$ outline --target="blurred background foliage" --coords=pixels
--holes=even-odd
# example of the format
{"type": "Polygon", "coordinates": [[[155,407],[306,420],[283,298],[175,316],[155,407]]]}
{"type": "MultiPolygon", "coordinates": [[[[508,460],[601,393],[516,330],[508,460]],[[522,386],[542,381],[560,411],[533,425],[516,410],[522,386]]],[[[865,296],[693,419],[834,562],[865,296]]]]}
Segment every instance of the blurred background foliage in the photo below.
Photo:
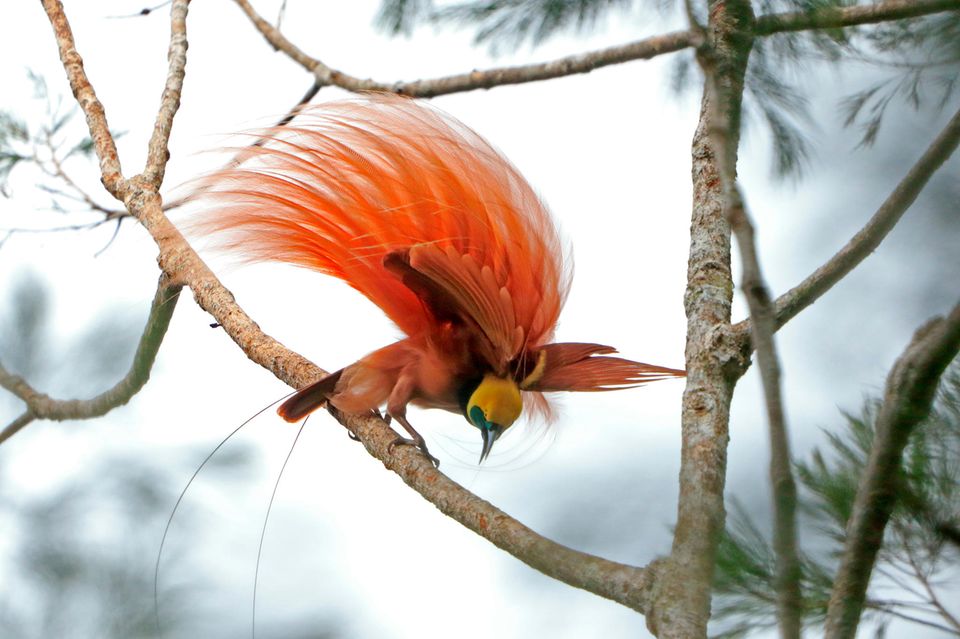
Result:
{"type": "MultiPolygon", "coordinates": [[[[158,583],[158,609],[154,604],[154,567],[164,530],[182,484],[210,452],[205,447],[193,446],[152,457],[120,449],[82,459],[76,468],[54,468],[42,458],[33,460],[34,474],[49,475],[28,488],[8,481],[7,467],[0,463],[0,562],[5,577],[0,581],[0,637],[15,639],[81,638],[124,639],[155,637],[229,637],[235,634],[222,628],[225,615],[236,616],[217,602],[221,579],[189,555],[210,536],[209,516],[192,508],[179,508],[164,549],[158,583]]],[[[43,279],[28,270],[18,275],[9,299],[0,305],[0,359],[8,370],[27,379],[34,387],[60,398],[88,397],[108,387],[127,371],[144,319],[118,309],[79,331],[79,336],[65,344],[55,339],[53,304],[43,279]]],[[[258,462],[248,445],[234,443],[213,455],[203,468],[203,482],[215,482],[222,491],[238,491],[258,462]]],[[[314,616],[295,619],[274,617],[258,622],[258,636],[325,639],[341,636],[332,621],[314,616]]],[[[122,418],[112,425],[66,422],[58,427],[87,429],[91,437],[117,437],[127,425],[122,418]]],[[[0,396],[4,415],[19,412],[19,400],[4,392],[0,396]]],[[[70,446],[66,431],[59,441],[70,446]]]]}
{"type": "MultiPolygon", "coordinates": [[[[874,624],[879,637],[893,618],[936,629],[948,636],[960,636],[960,610],[956,609],[951,583],[955,583],[960,555],[960,414],[960,361],[955,361],[945,375],[932,414],[915,429],[905,452],[899,491],[900,498],[889,523],[868,594],[866,615],[874,624]]],[[[827,447],[814,449],[809,460],[796,463],[796,475],[799,481],[804,553],[802,560],[805,622],[812,627],[820,626],[825,620],[833,580],[846,539],[845,529],[874,437],[874,424],[882,400],[869,397],[859,414],[844,413],[842,427],[826,432],[827,447]]],[[[726,629],[714,635],[718,638],[731,639],[776,626],[775,556],[764,522],[735,500],[718,556],[714,606],[715,624],[726,629]]]]}

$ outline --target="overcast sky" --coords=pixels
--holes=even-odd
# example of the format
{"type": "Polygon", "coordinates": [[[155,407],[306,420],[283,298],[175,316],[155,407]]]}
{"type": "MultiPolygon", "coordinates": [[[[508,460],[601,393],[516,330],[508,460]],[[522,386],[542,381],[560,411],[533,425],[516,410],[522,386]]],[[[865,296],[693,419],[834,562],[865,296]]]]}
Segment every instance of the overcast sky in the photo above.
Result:
{"type": "MultiPolygon", "coordinates": [[[[645,637],[644,619],[622,606],[550,581],[440,514],[348,439],[342,428],[321,412],[309,422],[283,478],[267,531],[257,612],[264,625],[321,616],[348,635],[360,637],[645,637]]],[[[575,255],[575,282],[558,331],[558,340],[610,343],[631,359],[682,367],[685,325],[682,305],[690,211],[689,144],[697,118],[698,90],[678,99],[668,88],[670,60],[666,57],[559,80],[437,98],[434,103],[474,128],[510,157],[548,203],[575,255]]],[[[640,565],[668,552],[675,512],[681,382],[664,382],[633,391],[564,397],[561,420],[551,430],[514,428],[481,470],[475,464],[481,442],[460,417],[415,411],[411,417],[450,476],[540,532],[579,549],[640,565]]],[[[181,300],[149,385],[130,404],[93,423],[34,424],[0,449],[2,479],[28,499],[69,482],[74,474],[111,453],[173,461],[193,446],[209,449],[246,418],[288,390],[246,358],[186,295],[181,300]]],[[[898,276],[896,257],[916,239],[904,232],[858,275],[781,333],[787,408],[797,457],[822,440],[819,429],[839,424],[838,408],[858,411],[862,395],[879,388],[890,365],[920,320],[950,303],[949,290],[908,306],[894,302],[917,288],[898,276]],[[863,348],[868,332],[877,346],[863,348]],[[838,302],[846,294],[858,307],[838,302]]],[[[886,196],[867,153],[854,151],[855,137],[840,134],[835,97],[851,78],[822,72],[814,99],[816,163],[804,182],[772,182],[767,137],[757,126],[748,131],[740,159],[744,190],[757,221],[761,253],[774,294],[786,290],[841,246],[886,196]]],[[[222,143],[226,134],[275,120],[311,85],[304,71],[268,46],[231,1],[213,0],[191,3],[186,85],[173,133],[165,192],[216,164],[216,157],[201,153],[222,143]]],[[[16,234],[0,248],[0,299],[6,299],[17,279],[31,271],[50,287],[54,330],[47,351],[60,362],[43,390],[68,393],[82,387],[66,347],[106,315],[138,328],[146,314],[157,279],[154,244],[143,230],[127,223],[105,252],[113,228],[59,234],[16,234]]],[[[388,39],[370,26],[378,2],[291,2],[283,25],[287,36],[312,55],[355,76],[406,80],[557,57],[677,28],[680,22],[650,14],[627,15],[588,37],[559,37],[538,48],[493,59],[463,32],[419,29],[412,38],[388,39]]],[[[247,633],[256,547],[269,492],[296,429],[267,411],[238,437],[259,454],[234,483],[199,484],[184,507],[205,513],[203,532],[162,574],[173,582],[202,572],[217,585],[208,593],[222,637],[247,633]]],[[[206,255],[241,305],[269,334],[332,371],[397,338],[397,331],[364,299],[339,283],[302,270],[270,265],[236,268],[217,256],[206,255]]],[[[80,52],[118,140],[126,175],[140,170],[166,70],[168,22],[165,10],[144,18],[110,19],[143,8],[135,2],[66,3],[80,52]]],[[[51,91],[71,100],[47,20],[38,3],[2,3],[0,21],[14,37],[0,38],[0,76],[5,108],[32,122],[43,122],[43,104],[33,100],[27,68],[47,78],[51,91]]],[[[755,371],[740,382],[731,428],[730,487],[749,501],[766,499],[767,453],[755,371]]],[[[95,218],[43,211],[48,199],[32,188],[37,176],[25,169],[11,182],[14,198],[0,201],[0,228],[41,228],[95,218]]],[[[883,134],[873,154],[883,158],[925,142],[944,117],[932,114],[903,137],[883,134]]],[[[98,187],[94,166],[78,162],[71,167],[91,192],[98,187]]],[[[889,173],[899,175],[915,157],[904,151],[889,173]]],[[[0,402],[0,423],[10,422],[18,407],[0,402]]],[[[257,2],[263,16],[274,18],[279,2],[257,2]]],[[[336,89],[323,89],[318,101],[343,97],[336,89]]],[[[172,477],[177,491],[190,474],[172,477]]]]}

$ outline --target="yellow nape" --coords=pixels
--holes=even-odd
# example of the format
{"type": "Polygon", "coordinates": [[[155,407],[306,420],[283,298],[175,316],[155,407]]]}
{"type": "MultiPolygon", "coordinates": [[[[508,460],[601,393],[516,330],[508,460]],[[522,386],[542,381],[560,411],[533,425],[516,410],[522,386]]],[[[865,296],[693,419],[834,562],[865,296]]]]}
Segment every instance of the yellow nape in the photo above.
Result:
{"type": "Polygon", "coordinates": [[[522,410],[522,401],[519,386],[511,379],[500,378],[492,374],[487,374],[473,393],[470,398],[467,405],[467,415],[471,414],[471,410],[474,406],[478,407],[483,411],[486,421],[499,425],[504,429],[508,428],[519,416],[522,410]]]}

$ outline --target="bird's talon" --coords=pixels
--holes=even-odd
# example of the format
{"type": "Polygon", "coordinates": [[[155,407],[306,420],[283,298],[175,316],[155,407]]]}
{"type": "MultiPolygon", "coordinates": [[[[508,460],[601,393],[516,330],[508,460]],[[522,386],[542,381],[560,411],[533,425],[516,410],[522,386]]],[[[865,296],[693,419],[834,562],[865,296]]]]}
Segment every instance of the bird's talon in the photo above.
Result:
{"type": "Polygon", "coordinates": [[[440,463],[439,459],[432,455],[427,448],[425,441],[421,438],[419,441],[398,436],[388,446],[388,453],[393,454],[395,445],[408,445],[416,448],[433,463],[435,467],[439,468],[440,463]]]}

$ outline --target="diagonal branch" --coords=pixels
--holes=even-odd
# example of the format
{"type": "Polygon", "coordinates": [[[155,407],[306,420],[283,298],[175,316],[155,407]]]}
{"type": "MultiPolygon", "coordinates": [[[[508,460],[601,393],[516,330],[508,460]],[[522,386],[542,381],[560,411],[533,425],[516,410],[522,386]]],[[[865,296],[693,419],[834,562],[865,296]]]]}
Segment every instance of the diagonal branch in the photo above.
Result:
{"type": "Polygon", "coordinates": [[[0,363],[0,386],[11,392],[26,403],[26,412],[0,432],[0,445],[33,419],[43,419],[59,421],[100,417],[113,409],[127,403],[147,382],[161,344],[165,335],[179,296],[180,287],[168,284],[166,278],[162,276],[158,285],[147,321],[128,373],[110,389],[90,399],[59,400],[37,391],[19,376],[9,373],[0,363]]]}
{"type": "Polygon", "coordinates": [[[887,379],[883,403],[877,416],[875,427],[876,434],[847,525],[846,544],[834,585],[827,613],[826,636],[831,639],[854,637],[864,604],[867,588],[878,551],[883,540],[884,530],[896,502],[903,451],[915,426],[929,414],[940,376],[960,349],[960,303],[946,317],[936,318],[917,330],[911,342],[894,365],[887,379]]]}
{"type": "MultiPolygon", "coordinates": [[[[912,204],[935,172],[950,158],[960,143],[960,110],[958,110],[945,127],[881,205],[863,228],[855,234],[843,248],[798,285],[776,299],[776,323],[778,329],[833,287],[875,250],[912,204]]],[[[749,322],[745,320],[734,327],[748,340],[749,322]]]]}

